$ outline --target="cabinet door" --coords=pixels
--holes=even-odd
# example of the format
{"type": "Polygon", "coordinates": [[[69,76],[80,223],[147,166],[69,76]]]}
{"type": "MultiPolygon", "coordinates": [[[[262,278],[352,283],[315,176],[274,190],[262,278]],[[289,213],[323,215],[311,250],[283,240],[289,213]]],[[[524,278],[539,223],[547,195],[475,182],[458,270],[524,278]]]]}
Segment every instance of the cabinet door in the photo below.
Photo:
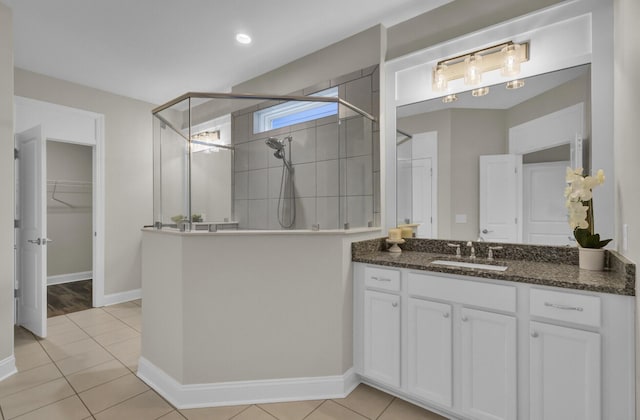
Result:
{"type": "Polygon", "coordinates": [[[364,312],[364,372],[366,376],[396,387],[400,387],[400,297],[396,295],[367,290],[365,291],[364,312]]]}
{"type": "Polygon", "coordinates": [[[516,419],[517,414],[516,355],[516,317],[497,314],[484,311],[462,308],[461,313],[461,359],[462,409],[474,418],[483,420],[516,419]]]}
{"type": "Polygon", "coordinates": [[[601,341],[599,334],[576,329],[535,322],[530,322],[530,390],[531,394],[530,405],[530,419],[559,420],[573,419],[592,420],[601,419],[601,396],[600,383],[601,361],[601,341]]]}
{"type": "Polygon", "coordinates": [[[421,398],[433,401],[450,407],[452,403],[452,312],[451,305],[433,302],[426,300],[409,298],[408,303],[408,386],[409,392],[421,398]]]}

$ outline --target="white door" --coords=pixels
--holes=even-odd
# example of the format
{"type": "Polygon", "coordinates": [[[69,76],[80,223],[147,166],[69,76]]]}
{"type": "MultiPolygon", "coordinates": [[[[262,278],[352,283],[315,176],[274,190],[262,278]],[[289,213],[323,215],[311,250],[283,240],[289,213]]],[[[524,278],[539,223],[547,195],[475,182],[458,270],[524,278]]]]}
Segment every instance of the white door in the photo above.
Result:
{"type": "Polygon", "coordinates": [[[417,237],[424,238],[429,238],[433,237],[432,226],[432,161],[430,157],[423,159],[414,159],[412,162],[412,223],[418,224],[417,231],[417,237]]]}
{"type": "Polygon", "coordinates": [[[366,290],[364,305],[364,374],[371,378],[396,387],[400,387],[400,297],[395,295],[366,290]]]}
{"type": "Polygon", "coordinates": [[[523,167],[523,243],[564,246],[569,245],[575,245],[575,241],[568,223],[564,196],[566,168],[570,165],[570,161],[524,164],[523,167]]]}
{"type": "Polygon", "coordinates": [[[479,236],[489,242],[505,242],[516,243],[521,241],[521,232],[519,225],[522,191],[522,155],[487,155],[480,157],[480,183],[479,236]]]}
{"type": "Polygon", "coordinates": [[[484,311],[462,308],[461,313],[462,326],[461,330],[462,386],[462,409],[474,419],[491,420],[516,419],[517,415],[516,352],[516,317],[497,314],[484,311]]]}
{"type": "Polygon", "coordinates": [[[408,391],[420,398],[430,400],[451,407],[452,400],[452,305],[418,299],[410,298],[408,302],[408,391]]]}
{"type": "Polygon", "coordinates": [[[536,322],[530,322],[530,357],[530,419],[559,420],[573,419],[588,420],[601,419],[601,392],[600,385],[601,363],[601,336],[597,333],[536,322]]]}
{"type": "Polygon", "coordinates": [[[19,223],[18,236],[18,323],[31,331],[38,336],[45,337],[47,333],[46,264],[47,259],[46,242],[46,142],[42,135],[41,127],[37,126],[16,135],[16,143],[19,151],[18,170],[19,183],[18,214],[19,223]]]}

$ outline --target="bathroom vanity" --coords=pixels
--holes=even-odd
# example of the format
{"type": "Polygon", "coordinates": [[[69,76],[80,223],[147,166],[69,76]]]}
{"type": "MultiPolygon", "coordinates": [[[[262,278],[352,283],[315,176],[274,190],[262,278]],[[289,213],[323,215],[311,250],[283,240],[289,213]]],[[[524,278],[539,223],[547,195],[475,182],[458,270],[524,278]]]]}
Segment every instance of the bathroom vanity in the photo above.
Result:
{"type": "MultiPolygon", "coordinates": [[[[436,260],[469,261],[468,257],[457,259],[445,241],[409,239],[400,255],[386,253],[383,240],[372,240],[354,244],[354,363],[356,371],[364,382],[449,417],[467,419],[634,419],[635,413],[634,298],[635,266],[613,251],[609,253],[609,271],[591,272],[577,268],[576,248],[517,245],[504,245],[494,262],[478,258],[472,263],[506,266],[506,271],[463,268],[432,263],[436,260]]],[[[485,256],[489,244],[479,244],[478,255],[485,256]]]]}

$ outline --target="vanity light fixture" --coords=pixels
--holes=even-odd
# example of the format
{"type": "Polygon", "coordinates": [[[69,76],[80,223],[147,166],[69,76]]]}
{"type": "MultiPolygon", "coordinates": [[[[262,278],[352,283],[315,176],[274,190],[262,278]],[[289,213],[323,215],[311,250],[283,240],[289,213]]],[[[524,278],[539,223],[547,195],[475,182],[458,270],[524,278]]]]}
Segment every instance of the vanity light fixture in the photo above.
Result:
{"type": "Polygon", "coordinates": [[[518,89],[524,86],[525,84],[524,80],[519,79],[515,79],[508,82],[507,81],[506,88],[511,90],[518,89]]]}
{"type": "Polygon", "coordinates": [[[503,76],[509,77],[516,76],[520,71],[520,64],[529,60],[529,43],[516,44],[511,41],[443,60],[439,61],[433,69],[432,74],[432,90],[437,91],[445,91],[448,87],[448,82],[459,79],[464,79],[464,83],[468,85],[476,85],[481,82],[483,73],[500,69],[503,76]]]}
{"type": "Polygon", "coordinates": [[[472,90],[472,96],[477,97],[479,97],[487,95],[489,92],[489,87],[481,87],[483,88],[479,88],[472,90]]]}
{"type": "Polygon", "coordinates": [[[197,133],[191,136],[191,151],[194,153],[204,151],[205,153],[218,152],[220,148],[216,147],[220,144],[220,130],[214,131],[205,131],[197,133]]]}
{"type": "Polygon", "coordinates": [[[450,103],[454,102],[458,99],[456,95],[454,94],[450,94],[443,97],[442,100],[443,103],[450,103]]]}

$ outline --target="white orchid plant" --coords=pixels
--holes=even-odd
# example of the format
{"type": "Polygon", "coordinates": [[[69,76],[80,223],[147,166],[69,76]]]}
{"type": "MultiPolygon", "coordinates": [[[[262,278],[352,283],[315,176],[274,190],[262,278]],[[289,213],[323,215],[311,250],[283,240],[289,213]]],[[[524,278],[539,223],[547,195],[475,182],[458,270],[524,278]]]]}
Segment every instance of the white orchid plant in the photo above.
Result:
{"type": "Polygon", "coordinates": [[[593,199],[592,189],[597,186],[603,184],[605,180],[604,172],[601,168],[595,176],[583,176],[583,168],[572,169],[567,167],[566,178],[567,186],[565,190],[566,206],[568,210],[569,224],[573,230],[574,236],[581,247],[586,248],[604,248],[612,239],[601,240],[600,235],[594,232],[593,199]]]}

